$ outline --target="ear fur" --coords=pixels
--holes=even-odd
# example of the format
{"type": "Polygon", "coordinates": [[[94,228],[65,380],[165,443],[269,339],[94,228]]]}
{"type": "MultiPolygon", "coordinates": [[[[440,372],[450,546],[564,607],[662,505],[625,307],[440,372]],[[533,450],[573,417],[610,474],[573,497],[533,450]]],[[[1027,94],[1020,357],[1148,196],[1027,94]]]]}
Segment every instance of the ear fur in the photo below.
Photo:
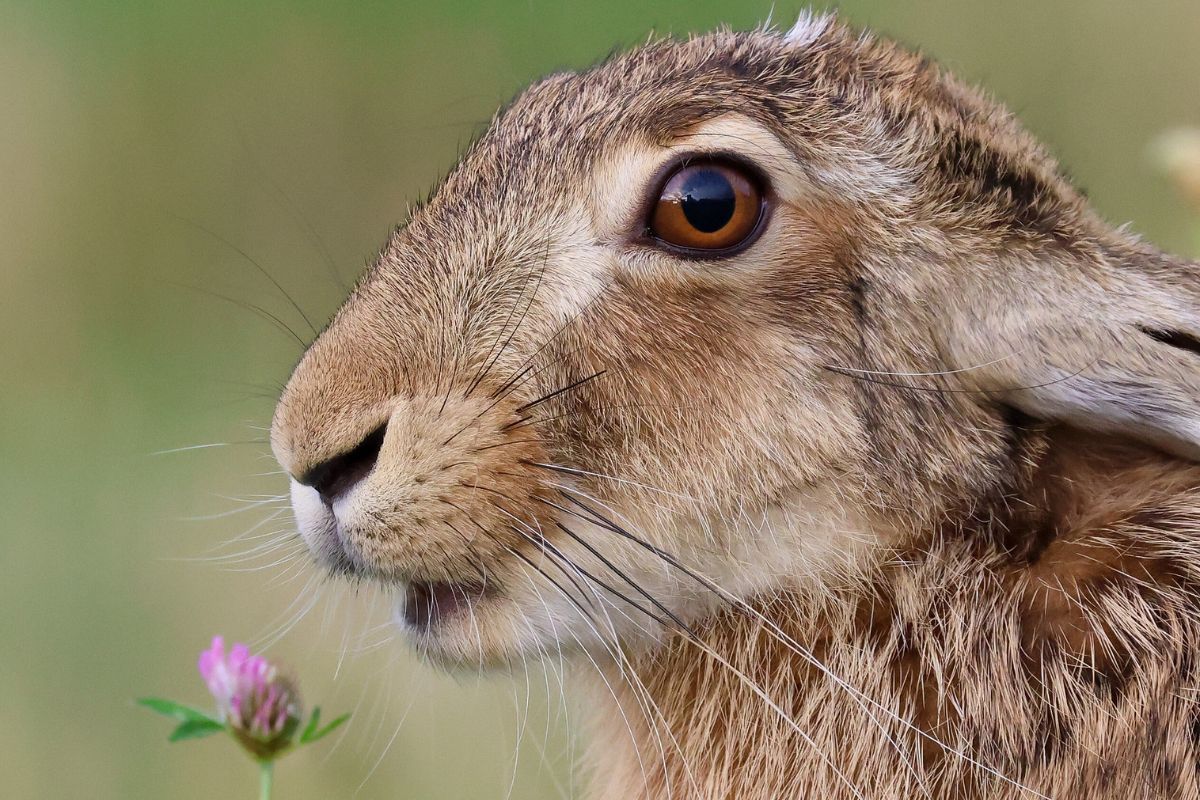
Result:
{"type": "Polygon", "coordinates": [[[972,278],[969,286],[959,286],[945,319],[943,346],[956,375],[970,388],[1039,419],[1064,423],[1082,429],[1131,438],[1185,458],[1200,460],[1200,266],[1138,249],[1135,254],[1075,263],[1067,261],[1018,264],[1009,269],[972,278]]]}

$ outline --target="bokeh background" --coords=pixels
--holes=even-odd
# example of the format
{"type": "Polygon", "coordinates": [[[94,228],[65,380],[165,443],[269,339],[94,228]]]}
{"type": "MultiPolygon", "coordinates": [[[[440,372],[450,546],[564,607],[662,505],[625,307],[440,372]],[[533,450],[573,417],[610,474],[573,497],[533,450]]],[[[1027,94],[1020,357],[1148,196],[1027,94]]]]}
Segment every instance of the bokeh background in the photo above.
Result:
{"type": "MultiPolygon", "coordinates": [[[[502,103],[537,75],[584,65],[647,36],[757,25],[771,13],[771,0],[682,2],[525,0],[507,3],[80,0],[2,1],[0,9],[0,795],[6,798],[196,798],[253,796],[254,771],[222,740],[168,746],[167,723],[132,706],[132,697],[150,693],[203,702],[194,657],[214,632],[263,644],[300,673],[307,697],[357,714],[344,736],[282,762],[278,798],[549,798],[575,795],[569,723],[552,675],[445,678],[417,664],[388,637],[386,599],[369,590],[313,585],[301,555],[287,546],[222,562],[213,558],[266,544],[289,523],[275,496],[286,487],[263,442],[274,396],[299,354],[299,344],[272,316],[306,339],[311,333],[298,307],[319,327],[385,235],[502,103]]],[[[1162,132],[1200,123],[1200,3],[1111,0],[1042,2],[845,0],[842,15],[915,44],[1007,101],[1056,152],[1107,216],[1174,250],[1196,251],[1195,213],[1160,168],[1162,132]]],[[[1176,136],[1168,161],[1186,171],[1188,138],[1176,136]]],[[[775,21],[788,24],[801,4],[775,0],[775,21]]]]}

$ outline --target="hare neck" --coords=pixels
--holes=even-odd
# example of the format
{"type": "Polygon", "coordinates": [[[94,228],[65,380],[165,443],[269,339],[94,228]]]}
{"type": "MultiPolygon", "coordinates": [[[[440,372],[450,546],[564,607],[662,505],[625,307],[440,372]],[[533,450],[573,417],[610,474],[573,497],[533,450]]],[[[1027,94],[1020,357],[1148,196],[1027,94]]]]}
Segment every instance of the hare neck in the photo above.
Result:
{"type": "Polygon", "coordinates": [[[1026,485],[1003,501],[1023,513],[990,515],[986,525],[961,521],[893,554],[859,584],[828,591],[786,591],[719,613],[699,626],[695,642],[684,637],[585,681],[591,718],[594,798],[823,798],[964,798],[1200,796],[1194,720],[1200,717],[1200,671],[1194,668],[1200,628],[1200,469],[1147,451],[1064,433],[1055,435],[1026,485]]]}

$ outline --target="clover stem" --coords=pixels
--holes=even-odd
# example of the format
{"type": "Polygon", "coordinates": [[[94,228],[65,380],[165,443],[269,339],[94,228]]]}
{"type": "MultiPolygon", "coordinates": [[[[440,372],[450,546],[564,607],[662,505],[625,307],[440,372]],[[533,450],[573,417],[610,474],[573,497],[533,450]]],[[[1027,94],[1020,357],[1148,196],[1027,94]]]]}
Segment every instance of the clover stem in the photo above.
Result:
{"type": "Polygon", "coordinates": [[[259,800],[270,800],[273,781],[273,762],[268,760],[260,762],[260,787],[259,800]]]}

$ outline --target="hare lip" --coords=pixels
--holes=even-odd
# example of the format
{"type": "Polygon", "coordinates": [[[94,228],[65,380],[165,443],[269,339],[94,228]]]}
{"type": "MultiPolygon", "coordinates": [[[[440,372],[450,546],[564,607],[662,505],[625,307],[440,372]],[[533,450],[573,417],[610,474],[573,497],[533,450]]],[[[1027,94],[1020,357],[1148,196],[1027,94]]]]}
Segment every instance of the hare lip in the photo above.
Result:
{"type": "Polygon", "coordinates": [[[418,630],[428,630],[442,623],[465,610],[474,602],[481,600],[487,591],[480,583],[414,582],[409,584],[406,590],[403,611],[403,617],[408,626],[418,630]]]}

